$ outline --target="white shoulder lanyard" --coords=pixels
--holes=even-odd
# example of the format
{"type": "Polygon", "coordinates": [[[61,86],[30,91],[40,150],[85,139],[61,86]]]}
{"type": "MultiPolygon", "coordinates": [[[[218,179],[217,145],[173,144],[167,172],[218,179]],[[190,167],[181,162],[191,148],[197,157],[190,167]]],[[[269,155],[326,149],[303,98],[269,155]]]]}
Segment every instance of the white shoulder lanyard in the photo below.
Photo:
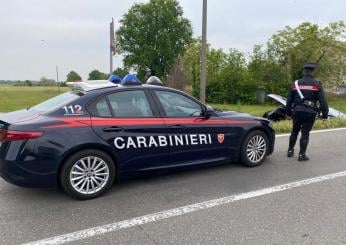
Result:
{"type": "Polygon", "coordinates": [[[302,100],[304,99],[304,97],[300,89],[298,84],[298,80],[295,81],[295,86],[297,91],[299,95],[302,100]]]}

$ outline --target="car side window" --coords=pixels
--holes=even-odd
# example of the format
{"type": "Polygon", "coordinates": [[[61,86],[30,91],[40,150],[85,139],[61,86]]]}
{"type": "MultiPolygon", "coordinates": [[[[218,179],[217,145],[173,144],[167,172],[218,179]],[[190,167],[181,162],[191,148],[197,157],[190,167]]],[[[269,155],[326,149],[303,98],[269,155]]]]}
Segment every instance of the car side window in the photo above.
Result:
{"type": "Polygon", "coordinates": [[[108,96],[109,101],[115,117],[152,117],[153,115],[150,105],[144,91],[140,90],[136,91],[125,91],[114,93],[108,96]]]}
{"type": "Polygon", "coordinates": [[[102,98],[92,103],[88,108],[91,113],[93,116],[102,117],[112,117],[112,115],[110,109],[108,105],[105,97],[102,98]]]}
{"type": "Polygon", "coordinates": [[[166,116],[171,117],[198,117],[202,115],[203,111],[201,105],[197,103],[193,100],[185,96],[178,93],[158,90],[159,91],[155,91],[156,94],[164,109],[166,116]]]}

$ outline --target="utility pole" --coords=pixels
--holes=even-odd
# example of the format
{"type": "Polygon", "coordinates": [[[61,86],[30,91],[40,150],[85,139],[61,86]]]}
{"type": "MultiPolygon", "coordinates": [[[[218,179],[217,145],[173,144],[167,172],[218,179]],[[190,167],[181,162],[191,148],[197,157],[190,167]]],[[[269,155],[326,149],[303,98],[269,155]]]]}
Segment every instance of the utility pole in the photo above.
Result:
{"type": "Polygon", "coordinates": [[[59,93],[60,91],[60,85],[58,71],[58,66],[56,66],[56,73],[58,88],[59,93]]]}
{"type": "Polygon", "coordinates": [[[206,76],[207,56],[207,0],[203,0],[203,8],[202,27],[202,41],[201,60],[201,73],[200,80],[201,78],[200,85],[200,99],[202,103],[206,103],[206,76]]]}
{"type": "Polygon", "coordinates": [[[112,20],[110,24],[110,75],[114,74],[113,73],[113,56],[115,53],[115,41],[114,34],[115,36],[114,29],[114,20],[112,17],[112,20]]]}

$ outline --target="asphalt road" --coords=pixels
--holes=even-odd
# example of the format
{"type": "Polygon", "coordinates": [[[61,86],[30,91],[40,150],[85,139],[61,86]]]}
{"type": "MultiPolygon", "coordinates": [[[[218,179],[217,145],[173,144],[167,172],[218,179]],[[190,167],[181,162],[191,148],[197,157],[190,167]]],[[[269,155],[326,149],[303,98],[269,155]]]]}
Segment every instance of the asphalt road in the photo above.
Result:
{"type": "MultiPolygon", "coordinates": [[[[43,189],[23,189],[6,183],[0,179],[0,244],[15,244],[26,243],[125,220],[170,209],[229,196],[339,172],[346,171],[346,130],[312,134],[308,152],[311,158],[310,162],[298,162],[296,158],[286,159],[287,136],[277,138],[275,153],[261,166],[256,168],[247,168],[237,164],[225,165],[172,174],[132,180],[116,185],[104,196],[98,199],[89,201],[77,201],[69,198],[59,191],[43,189]]],[[[346,177],[336,178],[265,195],[246,199],[161,220],[118,230],[76,241],[72,244],[251,244],[346,244],[346,177]]]]}

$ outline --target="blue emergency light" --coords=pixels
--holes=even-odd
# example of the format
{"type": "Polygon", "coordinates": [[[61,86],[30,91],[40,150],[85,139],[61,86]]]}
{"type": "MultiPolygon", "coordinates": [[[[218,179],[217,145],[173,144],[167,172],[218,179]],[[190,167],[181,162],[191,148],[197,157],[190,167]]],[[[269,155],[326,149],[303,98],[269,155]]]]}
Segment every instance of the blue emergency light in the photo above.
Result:
{"type": "Polygon", "coordinates": [[[132,74],[128,74],[122,79],[121,84],[121,85],[126,86],[142,85],[141,81],[135,76],[137,75],[132,74]]]}
{"type": "Polygon", "coordinates": [[[107,79],[113,83],[118,84],[120,83],[122,79],[117,75],[112,75],[107,79]]]}

